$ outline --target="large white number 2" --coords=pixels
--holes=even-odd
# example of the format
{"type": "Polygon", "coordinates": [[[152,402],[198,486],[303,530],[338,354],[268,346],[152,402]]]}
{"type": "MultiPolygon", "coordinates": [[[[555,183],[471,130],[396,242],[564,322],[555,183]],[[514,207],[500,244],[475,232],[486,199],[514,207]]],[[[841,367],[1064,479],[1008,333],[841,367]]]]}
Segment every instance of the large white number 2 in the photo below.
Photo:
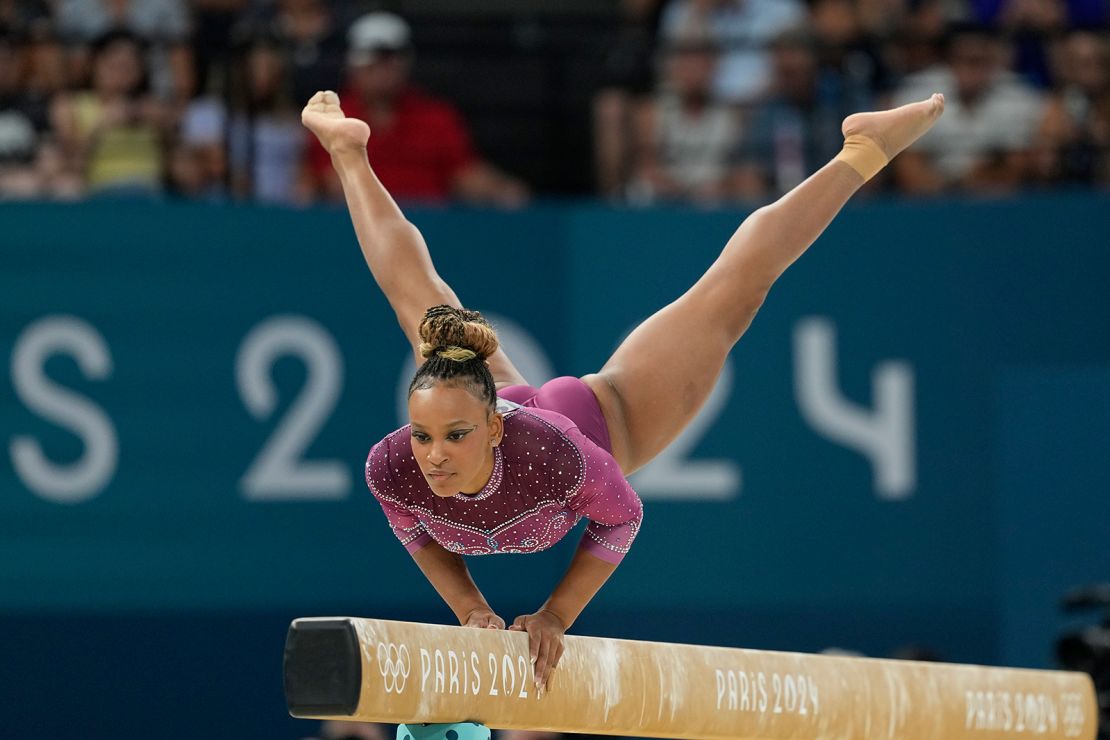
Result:
{"type": "Polygon", "coordinates": [[[246,498],[256,500],[320,500],[344,498],[350,490],[350,476],[347,467],[339,460],[304,460],[302,456],[335,406],[343,385],[343,366],[340,351],[333,337],[319,324],[303,316],[285,315],[270,318],[254,327],[245,338],[236,357],[236,383],[245,406],[260,422],[270,418],[279,399],[270,373],[275,361],[282,356],[294,356],[304,362],[307,372],[304,388],[271,437],[256,457],[240,481],[240,489],[246,498]]]}

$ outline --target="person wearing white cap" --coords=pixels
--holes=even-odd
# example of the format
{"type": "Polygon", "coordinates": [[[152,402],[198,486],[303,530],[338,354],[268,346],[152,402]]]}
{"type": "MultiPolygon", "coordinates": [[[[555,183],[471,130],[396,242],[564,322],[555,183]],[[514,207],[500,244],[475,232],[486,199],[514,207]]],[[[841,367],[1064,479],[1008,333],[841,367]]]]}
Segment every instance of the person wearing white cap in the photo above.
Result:
{"type": "MultiPolygon", "coordinates": [[[[415,88],[410,81],[413,52],[410,27],[400,16],[385,12],[374,12],[358,18],[348,29],[347,84],[343,97],[347,115],[367,122],[374,133],[367,147],[369,160],[383,185],[396,199],[408,201],[444,202],[455,199],[470,203],[513,208],[524,204],[529,198],[528,188],[519,180],[502,172],[477,155],[460,114],[449,103],[432,97],[415,88]]],[[[305,180],[318,197],[342,201],[342,189],[327,152],[313,140],[308,155],[305,180]]]]}
{"type": "Polygon", "coordinates": [[[348,30],[348,48],[347,61],[350,66],[355,67],[372,64],[391,54],[411,54],[411,31],[407,22],[396,14],[385,12],[374,12],[362,16],[352,23],[348,30]]]}

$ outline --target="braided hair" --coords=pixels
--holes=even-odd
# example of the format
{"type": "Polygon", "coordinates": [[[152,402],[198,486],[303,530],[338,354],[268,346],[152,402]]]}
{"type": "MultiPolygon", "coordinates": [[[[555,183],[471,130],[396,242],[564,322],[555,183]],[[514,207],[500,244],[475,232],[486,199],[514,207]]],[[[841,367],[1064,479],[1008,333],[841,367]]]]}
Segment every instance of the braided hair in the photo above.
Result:
{"type": "Polygon", "coordinates": [[[496,405],[496,387],[486,359],[498,349],[499,343],[496,333],[490,323],[477,312],[445,305],[436,305],[427,310],[418,330],[422,341],[418,351],[425,361],[418,369],[409,387],[408,396],[417,390],[428,389],[443,381],[459,384],[476,397],[486,402],[492,410],[496,405]]]}

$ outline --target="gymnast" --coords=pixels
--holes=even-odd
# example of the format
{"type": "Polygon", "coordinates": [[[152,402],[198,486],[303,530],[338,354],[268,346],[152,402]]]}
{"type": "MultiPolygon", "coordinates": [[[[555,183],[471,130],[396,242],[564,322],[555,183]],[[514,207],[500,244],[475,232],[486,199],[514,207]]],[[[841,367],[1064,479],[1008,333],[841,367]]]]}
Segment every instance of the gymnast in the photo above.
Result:
{"type": "Polygon", "coordinates": [[[505,623],[486,601],[467,570],[463,555],[540,552],[563,538],[583,516],[590,521],[566,574],[537,612],[518,617],[508,629],[528,632],[536,684],[541,694],[563,651],[563,636],[629,550],[642,520],[642,505],[625,478],[646,464],[677,436],[706,400],[729,353],[752,321],[774,282],[817,238],[854,193],[894,157],[927,131],[944,110],[942,95],[888,111],[853,114],[843,121],[844,148],[836,158],[776,202],[758,209],[741,224],[703,276],[679,298],[640,324],[596,374],[555,379],[538,388],[530,387],[501,348],[492,326],[476,312],[467,310],[436,271],[421,232],[407,220],[368,164],[366,147],[371,131],[364,121],[345,117],[334,91],[314,94],[301,117],[332,157],[365,260],[421,363],[407,391],[410,423],[381,440],[370,450],[365,471],[367,484],[385,512],[391,528],[463,626],[504,630],[505,623]]]}

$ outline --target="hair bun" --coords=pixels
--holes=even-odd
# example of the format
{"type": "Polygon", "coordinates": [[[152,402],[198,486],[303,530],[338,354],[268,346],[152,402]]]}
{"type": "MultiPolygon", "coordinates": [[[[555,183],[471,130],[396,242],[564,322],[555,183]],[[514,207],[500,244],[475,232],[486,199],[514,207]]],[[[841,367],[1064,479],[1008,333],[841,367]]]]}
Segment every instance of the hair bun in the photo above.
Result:
{"type": "Polygon", "coordinates": [[[499,343],[496,333],[490,323],[477,312],[441,304],[427,309],[419,328],[419,333],[422,343],[419,349],[421,356],[427,359],[434,355],[462,362],[474,357],[484,360],[498,350],[499,343]]]}

